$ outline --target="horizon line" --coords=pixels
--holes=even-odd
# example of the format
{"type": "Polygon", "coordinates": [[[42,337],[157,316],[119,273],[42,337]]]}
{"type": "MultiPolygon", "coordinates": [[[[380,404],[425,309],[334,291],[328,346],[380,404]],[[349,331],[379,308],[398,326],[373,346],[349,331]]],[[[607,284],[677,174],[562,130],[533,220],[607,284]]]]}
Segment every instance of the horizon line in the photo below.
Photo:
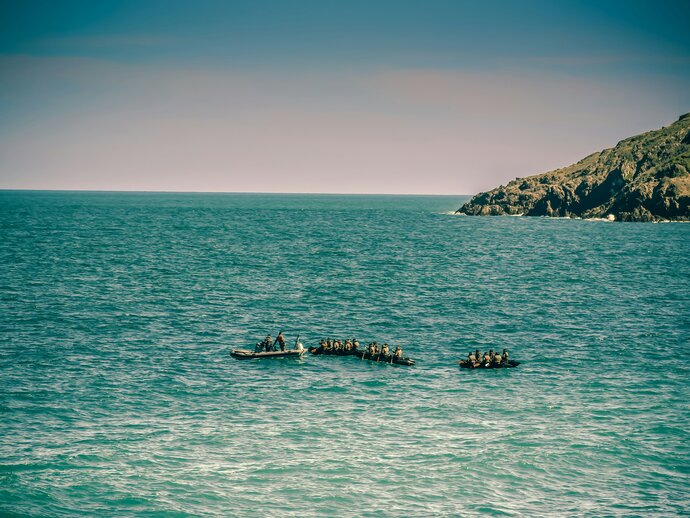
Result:
{"type": "Polygon", "coordinates": [[[94,193],[129,193],[152,194],[242,194],[297,195],[360,196],[445,196],[449,197],[462,196],[473,196],[473,194],[407,193],[395,193],[373,192],[365,193],[343,192],[290,192],[268,191],[199,191],[177,190],[124,190],[102,189],[43,189],[21,188],[0,188],[0,192],[61,192],[66,193],[71,192],[94,193]]]}

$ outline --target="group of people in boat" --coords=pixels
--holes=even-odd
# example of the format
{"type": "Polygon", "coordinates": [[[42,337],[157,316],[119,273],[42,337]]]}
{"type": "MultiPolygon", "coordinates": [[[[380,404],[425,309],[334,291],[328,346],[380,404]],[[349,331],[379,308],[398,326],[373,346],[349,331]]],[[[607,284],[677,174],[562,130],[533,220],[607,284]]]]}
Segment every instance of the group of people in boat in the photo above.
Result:
{"type": "Polygon", "coordinates": [[[286,349],[286,342],[282,331],[281,330],[274,341],[269,333],[263,341],[257,343],[255,347],[255,352],[274,352],[279,350],[284,352],[286,349]]]}
{"type": "Polygon", "coordinates": [[[391,351],[389,345],[386,343],[380,346],[375,342],[371,342],[367,347],[366,352],[373,356],[380,355],[385,357],[386,356],[392,355],[397,358],[403,358],[403,350],[400,346],[396,346],[395,350],[391,351]]]}
{"type": "MultiPolygon", "coordinates": [[[[333,339],[329,338],[320,340],[319,344],[319,348],[325,352],[345,352],[343,353],[359,351],[359,341],[355,338],[342,340],[338,339],[333,339]]],[[[374,341],[365,348],[365,352],[373,356],[379,355],[386,356],[392,355],[398,358],[403,358],[403,350],[399,345],[391,352],[390,346],[386,343],[380,346],[374,341]]]]}
{"type": "Polygon", "coordinates": [[[359,346],[359,341],[355,338],[350,338],[343,340],[337,339],[333,339],[329,338],[320,340],[319,346],[323,351],[328,352],[337,352],[342,351],[344,352],[357,351],[359,346]]]}
{"type": "Polygon", "coordinates": [[[474,352],[469,352],[467,359],[467,363],[471,364],[474,368],[483,367],[499,367],[508,363],[509,357],[508,349],[504,349],[500,355],[492,349],[488,352],[481,354],[479,348],[474,352]]]}

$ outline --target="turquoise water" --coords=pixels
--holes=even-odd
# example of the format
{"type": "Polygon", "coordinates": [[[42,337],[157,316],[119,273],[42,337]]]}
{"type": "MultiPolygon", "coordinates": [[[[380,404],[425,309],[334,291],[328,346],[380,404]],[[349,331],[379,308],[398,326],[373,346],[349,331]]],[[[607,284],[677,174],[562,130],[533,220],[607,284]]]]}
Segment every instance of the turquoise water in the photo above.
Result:
{"type": "Polygon", "coordinates": [[[690,364],[690,224],[631,224],[537,218],[476,218],[450,215],[463,197],[422,197],[4,192],[0,201],[0,514],[23,516],[471,516],[475,515],[572,516],[687,515],[690,508],[690,364]],[[319,357],[239,362],[229,357],[229,349],[249,346],[282,328],[290,342],[299,332],[306,347],[329,335],[400,344],[418,363],[412,367],[384,365],[350,358],[319,357]],[[505,348],[522,364],[514,370],[466,371],[456,366],[470,349],[505,348]]]}

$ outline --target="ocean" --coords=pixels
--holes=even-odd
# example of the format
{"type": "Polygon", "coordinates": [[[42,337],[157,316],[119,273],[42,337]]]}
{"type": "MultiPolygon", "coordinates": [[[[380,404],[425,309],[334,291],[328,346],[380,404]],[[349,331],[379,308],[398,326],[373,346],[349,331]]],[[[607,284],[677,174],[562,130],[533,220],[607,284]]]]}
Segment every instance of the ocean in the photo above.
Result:
{"type": "Polygon", "coordinates": [[[631,516],[688,516],[690,512],[690,268],[690,225],[625,223],[543,218],[453,216],[466,197],[64,192],[0,191],[0,515],[5,516],[631,516]],[[417,364],[409,367],[330,356],[242,361],[229,357],[230,349],[247,348],[282,329],[290,345],[298,336],[307,348],[330,336],[399,345],[417,364]],[[456,363],[476,349],[508,350],[521,364],[514,369],[465,370],[456,363]]]}

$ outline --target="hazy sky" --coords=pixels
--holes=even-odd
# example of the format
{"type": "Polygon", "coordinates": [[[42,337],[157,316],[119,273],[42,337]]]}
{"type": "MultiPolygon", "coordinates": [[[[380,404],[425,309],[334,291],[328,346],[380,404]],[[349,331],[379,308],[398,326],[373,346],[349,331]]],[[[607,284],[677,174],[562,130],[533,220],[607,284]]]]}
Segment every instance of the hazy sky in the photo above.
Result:
{"type": "Polygon", "coordinates": [[[466,194],[491,188],[508,180],[564,166],[633,134],[668,125],[690,109],[690,1],[563,1],[344,1],[155,1],[0,1],[0,188],[59,189],[466,194]]]}

